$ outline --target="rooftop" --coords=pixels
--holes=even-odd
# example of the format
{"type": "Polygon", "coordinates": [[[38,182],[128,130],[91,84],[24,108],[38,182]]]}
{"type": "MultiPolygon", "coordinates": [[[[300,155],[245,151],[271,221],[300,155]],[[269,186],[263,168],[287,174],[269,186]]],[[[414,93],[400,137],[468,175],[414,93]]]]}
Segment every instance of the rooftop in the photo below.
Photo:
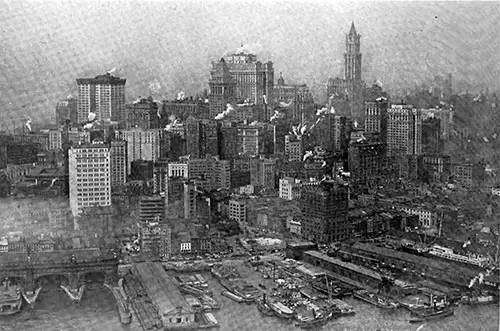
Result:
{"type": "Polygon", "coordinates": [[[382,276],[378,272],[347,262],[341,260],[316,251],[308,251],[303,254],[308,255],[342,267],[356,272],[360,274],[374,278],[382,282],[382,276]]]}

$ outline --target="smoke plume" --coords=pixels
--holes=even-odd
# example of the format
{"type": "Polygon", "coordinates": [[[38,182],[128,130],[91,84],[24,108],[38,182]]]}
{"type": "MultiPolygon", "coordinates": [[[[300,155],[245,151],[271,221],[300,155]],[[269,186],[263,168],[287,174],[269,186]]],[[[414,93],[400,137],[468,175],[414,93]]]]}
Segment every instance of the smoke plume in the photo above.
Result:
{"type": "Polygon", "coordinates": [[[303,162],[304,162],[309,158],[313,156],[313,152],[311,151],[306,151],[303,157],[303,162]]]}
{"type": "Polygon", "coordinates": [[[177,95],[177,99],[178,101],[182,101],[186,99],[186,96],[184,92],[182,91],[180,91],[177,95]]]}
{"type": "Polygon", "coordinates": [[[259,43],[254,43],[250,44],[247,44],[243,45],[236,50],[236,54],[242,53],[249,54],[257,54],[261,52],[262,50],[262,45],[259,43]]]}
{"type": "Polygon", "coordinates": [[[270,121],[273,121],[277,119],[285,117],[284,116],[284,114],[280,113],[281,112],[275,110],[273,115],[271,116],[270,121]]]}
{"type": "Polygon", "coordinates": [[[28,128],[30,132],[32,131],[32,127],[31,126],[32,121],[29,117],[27,121],[25,124],[27,128],[28,128]]]}
{"type": "Polygon", "coordinates": [[[226,110],[222,112],[217,115],[216,114],[215,120],[221,120],[226,116],[230,114],[234,109],[232,105],[228,103],[226,106],[226,110]]]}

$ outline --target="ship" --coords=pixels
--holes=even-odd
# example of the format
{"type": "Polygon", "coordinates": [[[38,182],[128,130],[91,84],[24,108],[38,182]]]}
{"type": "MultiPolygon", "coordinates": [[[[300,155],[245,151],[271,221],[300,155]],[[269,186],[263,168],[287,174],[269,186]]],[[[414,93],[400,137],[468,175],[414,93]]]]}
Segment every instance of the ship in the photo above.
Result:
{"type": "Polygon", "coordinates": [[[319,328],[327,323],[329,318],[330,318],[330,314],[325,315],[319,314],[312,308],[309,315],[309,311],[302,306],[297,308],[296,313],[296,317],[297,321],[293,324],[297,327],[305,329],[309,329],[313,328],[315,329],[319,328]]]}
{"type": "Polygon", "coordinates": [[[286,319],[290,319],[294,317],[294,312],[290,308],[286,306],[282,303],[278,301],[269,300],[268,303],[270,308],[274,311],[277,316],[286,319]]]}
{"type": "Polygon", "coordinates": [[[231,292],[227,291],[222,291],[221,294],[226,297],[238,303],[242,303],[244,301],[243,298],[231,292]]]}
{"type": "Polygon", "coordinates": [[[383,309],[394,309],[399,307],[399,303],[386,299],[375,294],[367,291],[365,290],[357,290],[353,292],[353,296],[356,298],[383,309]]]}
{"type": "Polygon", "coordinates": [[[439,319],[454,315],[454,310],[448,306],[441,308],[440,309],[434,308],[430,311],[421,312],[413,311],[411,316],[410,317],[410,323],[416,323],[427,322],[427,321],[439,319]]]}
{"type": "Polygon", "coordinates": [[[21,290],[18,286],[13,286],[7,278],[2,282],[2,286],[0,290],[0,315],[11,315],[19,312],[22,306],[22,299],[21,290]]]}
{"type": "Polygon", "coordinates": [[[403,239],[401,241],[401,250],[405,252],[417,255],[425,256],[429,256],[429,248],[422,244],[419,244],[409,240],[403,239]]]}
{"type": "Polygon", "coordinates": [[[256,298],[260,291],[252,285],[249,284],[243,280],[233,281],[227,279],[221,278],[219,280],[222,286],[229,291],[242,298],[243,301],[247,303],[251,303],[255,301],[256,298]]]}
{"type": "Polygon", "coordinates": [[[266,294],[262,294],[264,295],[260,298],[256,300],[257,307],[260,312],[266,316],[274,316],[275,314],[273,310],[271,308],[266,299],[266,294]]]}
{"type": "Polygon", "coordinates": [[[490,262],[489,258],[473,255],[468,255],[468,256],[457,254],[450,248],[445,247],[437,245],[433,245],[430,249],[428,253],[433,256],[448,260],[451,260],[456,262],[460,262],[465,264],[474,265],[480,267],[486,267],[490,262]]]}

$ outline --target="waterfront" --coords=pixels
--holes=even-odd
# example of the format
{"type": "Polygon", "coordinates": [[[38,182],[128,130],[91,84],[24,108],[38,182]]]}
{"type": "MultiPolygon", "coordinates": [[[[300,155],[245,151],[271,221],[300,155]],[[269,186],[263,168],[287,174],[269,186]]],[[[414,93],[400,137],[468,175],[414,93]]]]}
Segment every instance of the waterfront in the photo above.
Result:
{"type": "MultiPolygon", "coordinates": [[[[87,331],[137,331],[142,329],[135,316],[131,325],[125,326],[119,322],[115,299],[111,293],[102,285],[93,282],[86,288],[82,301],[78,304],[72,304],[66,294],[53,284],[49,284],[42,290],[39,300],[35,305],[35,309],[31,312],[24,307],[21,313],[12,316],[0,317],[0,331],[68,331],[72,330],[87,331]]],[[[465,331],[497,331],[499,324],[499,305],[475,306],[461,306],[456,308],[454,317],[423,324],[413,324],[408,323],[409,313],[402,309],[392,312],[386,312],[352,298],[344,300],[355,307],[357,315],[340,318],[329,322],[322,330],[349,331],[421,331],[437,331],[442,330],[465,331]]],[[[221,331],[242,331],[273,330],[277,331],[300,330],[291,324],[276,317],[264,317],[257,309],[256,305],[239,304],[221,295],[222,288],[216,279],[212,278],[209,273],[203,273],[214,293],[215,299],[222,303],[222,309],[213,313],[219,322],[221,331]]],[[[249,273],[248,280],[253,283],[264,283],[269,285],[271,281],[261,279],[257,273],[249,273]]]]}

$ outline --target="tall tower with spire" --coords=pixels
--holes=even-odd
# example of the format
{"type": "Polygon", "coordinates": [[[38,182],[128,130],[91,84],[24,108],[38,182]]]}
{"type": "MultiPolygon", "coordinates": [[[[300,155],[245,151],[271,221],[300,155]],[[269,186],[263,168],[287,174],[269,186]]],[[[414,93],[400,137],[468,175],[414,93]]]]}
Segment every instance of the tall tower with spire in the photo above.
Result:
{"type": "Polygon", "coordinates": [[[348,81],[355,81],[353,80],[361,81],[361,60],[360,41],[361,35],[357,33],[353,21],[349,32],[346,36],[346,53],[344,54],[345,62],[345,79],[348,81]]]}

